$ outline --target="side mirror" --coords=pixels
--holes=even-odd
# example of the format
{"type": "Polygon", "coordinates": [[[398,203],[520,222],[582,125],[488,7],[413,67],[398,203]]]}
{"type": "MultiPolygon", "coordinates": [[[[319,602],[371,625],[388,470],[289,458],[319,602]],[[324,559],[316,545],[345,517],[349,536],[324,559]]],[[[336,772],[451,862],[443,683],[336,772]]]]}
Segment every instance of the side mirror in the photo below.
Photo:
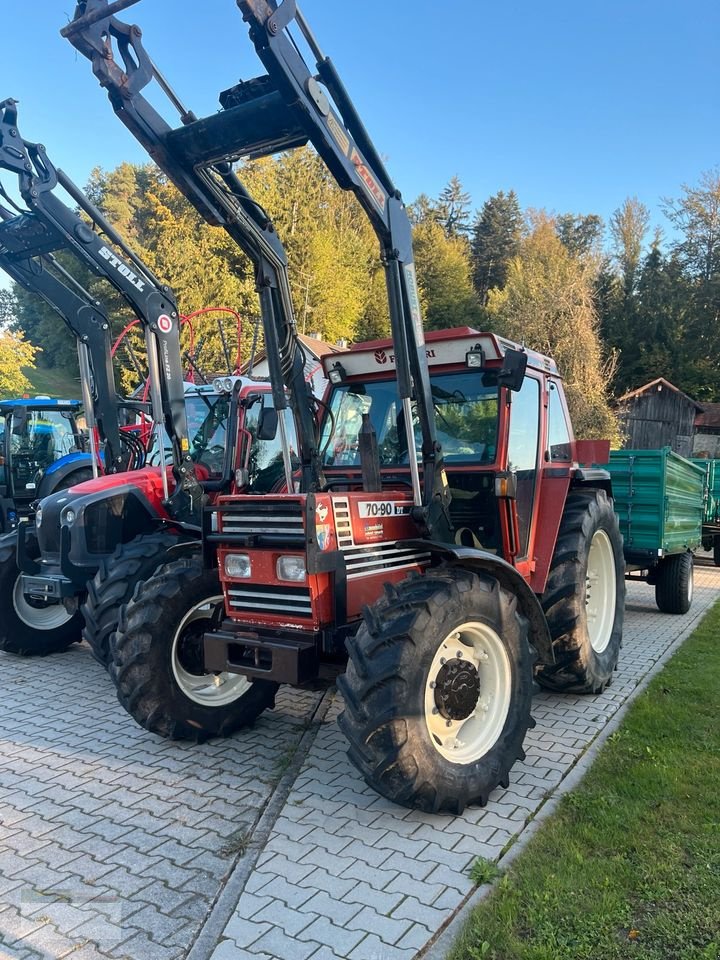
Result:
{"type": "Polygon", "coordinates": [[[278,427],[278,415],[277,410],[273,407],[265,407],[264,404],[261,408],[258,419],[257,438],[264,441],[270,441],[275,439],[278,427]]]}
{"type": "Polygon", "coordinates": [[[512,391],[519,391],[524,381],[527,364],[527,354],[523,351],[512,349],[508,349],[504,356],[503,365],[498,375],[498,383],[509,388],[512,391]]]}

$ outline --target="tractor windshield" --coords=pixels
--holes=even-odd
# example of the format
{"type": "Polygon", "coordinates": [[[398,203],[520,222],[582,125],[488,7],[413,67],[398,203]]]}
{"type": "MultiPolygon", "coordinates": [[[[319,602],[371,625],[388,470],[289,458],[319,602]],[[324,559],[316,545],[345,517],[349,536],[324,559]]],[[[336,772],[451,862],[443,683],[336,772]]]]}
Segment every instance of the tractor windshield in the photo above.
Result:
{"type": "Polygon", "coordinates": [[[231,404],[230,395],[205,394],[205,395],[186,396],[185,401],[191,457],[195,463],[204,466],[208,472],[210,479],[218,479],[224,474],[228,421],[231,404]]]}
{"type": "Polygon", "coordinates": [[[10,419],[9,451],[15,491],[33,490],[37,487],[44,472],[57,460],[79,449],[79,439],[74,430],[72,414],[58,410],[41,410],[19,407],[14,410],[10,419]]]}
{"type": "MultiPolygon", "coordinates": [[[[358,436],[364,412],[368,414],[376,434],[381,466],[408,465],[408,456],[403,412],[394,379],[364,383],[349,383],[335,387],[329,401],[330,414],[325,421],[322,444],[325,467],[359,467],[358,436]]],[[[494,462],[496,456],[498,423],[498,390],[496,377],[488,373],[481,375],[476,371],[430,375],[438,438],[447,465],[469,463],[488,464],[494,462]]],[[[420,457],[421,437],[419,422],[414,418],[414,430],[417,450],[420,457]]]]}

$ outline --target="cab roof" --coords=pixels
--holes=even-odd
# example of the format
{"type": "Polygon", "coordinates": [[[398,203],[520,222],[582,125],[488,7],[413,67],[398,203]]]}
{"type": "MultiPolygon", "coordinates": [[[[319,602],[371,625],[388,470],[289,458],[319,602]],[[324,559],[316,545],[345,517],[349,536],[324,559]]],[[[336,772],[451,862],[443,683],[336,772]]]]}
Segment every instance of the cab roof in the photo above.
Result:
{"type": "MultiPolygon", "coordinates": [[[[486,361],[492,365],[499,364],[508,349],[523,350],[528,356],[528,367],[557,376],[557,367],[553,359],[493,333],[478,331],[469,327],[460,327],[444,330],[429,331],[424,335],[429,367],[445,365],[465,366],[467,352],[482,350],[486,361]]],[[[396,368],[393,341],[388,339],[357,343],[347,350],[323,357],[322,362],[327,377],[335,363],[341,363],[346,375],[350,377],[392,371],[396,368]]]]}
{"type": "Polygon", "coordinates": [[[21,398],[0,400],[0,410],[7,412],[18,407],[26,407],[39,410],[64,409],[76,411],[80,409],[82,403],[78,400],[72,399],[55,399],[47,397],[37,397],[33,398],[21,398]]]}

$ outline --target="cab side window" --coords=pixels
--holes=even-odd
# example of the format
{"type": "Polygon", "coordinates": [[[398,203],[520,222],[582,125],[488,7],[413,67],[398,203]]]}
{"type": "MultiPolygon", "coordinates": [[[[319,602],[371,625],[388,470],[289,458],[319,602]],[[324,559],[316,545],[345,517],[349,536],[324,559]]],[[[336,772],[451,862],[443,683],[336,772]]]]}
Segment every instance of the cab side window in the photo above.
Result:
{"type": "Polygon", "coordinates": [[[548,385],[549,402],[548,411],[548,448],[549,460],[554,462],[559,461],[569,462],[571,458],[570,435],[556,382],[550,381],[548,385]]]}
{"type": "Polygon", "coordinates": [[[519,547],[518,558],[527,556],[530,526],[535,490],[539,436],[540,391],[538,381],[530,377],[526,377],[520,391],[512,392],[508,449],[508,469],[516,473],[517,487],[516,503],[518,515],[519,537],[519,547]]]}

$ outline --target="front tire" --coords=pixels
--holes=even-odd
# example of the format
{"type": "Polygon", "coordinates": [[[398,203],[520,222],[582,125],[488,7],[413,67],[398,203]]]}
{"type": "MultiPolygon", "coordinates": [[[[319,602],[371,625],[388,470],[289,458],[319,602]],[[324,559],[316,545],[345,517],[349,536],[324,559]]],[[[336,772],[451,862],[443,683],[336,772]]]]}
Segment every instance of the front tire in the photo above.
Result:
{"type": "Polygon", "coordinates": [[[687,613],[691,606],[694,589],[694,579],[693,574],[694,566],[692,553],[686,552],[664,558],[658,565],[655,582],[655,596],[658,609],[662,612],[672,614],[682,614],[687,613]]]}
{"type": "MultiPolygon", "coordinates": [[[[26,598],[23,593],[21,572],[17,565],[17,530],[3,537],[0,543],[0,650],[20,656],[44,656],[66,650],[72,644],[81,640],[82,617],[78,611],[70,615],[63,605],[46,603],[42,601],[26,598]]],[[[27,554],[34,558],[39,552],[34,534],[28,534],[27,539],[27,554]]]]}
{"type": "Polygon", "coordinates": [[[82,607],[82,614],[84,619],[83,638],[88,644],[95,659],[107,669],[111,658],[109,646],[111,636],[116,628],[121,607],[131,600],[138,582],[148,580],[161,563],[166,562],[168,550],[180,541],[176,534],[167,532],[142,535],[125,544],[120,544],[110,558],[102,560],[99,569],[88,585],[87,599],[82,607]]]}
{"type": "Polygon", "coordinates": [[[372,788],[394,802],[427,811],[460,813],[469,802],[484,805],[496,785],[507,787],[513,762],[524,757],[522,746],[527,729],[535,725],[530,714],[534,656],[528,641],[528,621],[518,612],[517,599],[490,575],[457,568],[439,568],[386,589],[386,596],[364,612],[364,624],[347,644],[350,657],[346,674],[337,681],[346,705],[338,723],[349,742],[348,756],[372,788]]]}
{"type": "Polygon", "coordinates": [[[568,496],[556,543],[546,589],[541,599],[553,643],[556,662],[543,668],[537,678],[541,685],[551,690],[581,693],[599,693],[609,684],[616,667],[622,642],[625,589],[623,548],[618,519],[604,490],[572,491],[568,496]]]}
{"type": "Polygon", "coordinates": [[[151,579],[139,585],[134,597],[122,610],[118,630],[109,641],[112,661],[109,669],[121,704],[141,726],[166,738],[202,741],[210,737],[226,736],[251,723],[267,708],[273,706],[277,683],[250,680],[236,673],[208,674],[202,664],[202,636],[211,626],[223,604],[222,590],[217,572],[204,567],[200,557],[178,560],[160,567],[151,579]]]}

